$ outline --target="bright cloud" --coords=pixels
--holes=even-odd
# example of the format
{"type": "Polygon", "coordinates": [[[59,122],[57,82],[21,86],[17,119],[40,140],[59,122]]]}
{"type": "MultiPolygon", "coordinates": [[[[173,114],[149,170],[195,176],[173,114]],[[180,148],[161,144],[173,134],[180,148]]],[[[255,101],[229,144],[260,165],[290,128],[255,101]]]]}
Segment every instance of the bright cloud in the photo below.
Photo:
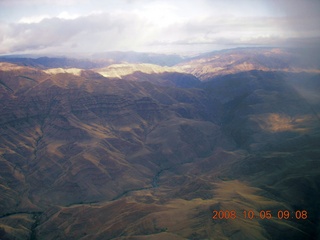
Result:
{"type": "Polygon", "coordinates": [[[25,23],[27,24],[34,23],[38,23],[47,18],[51,18],[50,17],[49,15],[38,15],[40,16],[36,16],[24,17],[19,20],[18,23],[23,23],[21,24],[25,23]]]}

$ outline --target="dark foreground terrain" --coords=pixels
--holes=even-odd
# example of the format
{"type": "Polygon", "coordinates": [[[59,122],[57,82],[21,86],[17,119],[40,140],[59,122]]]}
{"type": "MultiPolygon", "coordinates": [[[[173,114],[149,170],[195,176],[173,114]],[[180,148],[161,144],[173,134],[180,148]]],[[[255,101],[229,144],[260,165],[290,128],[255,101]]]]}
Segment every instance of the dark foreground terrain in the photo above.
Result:
{"type": "MultiPolygon", "coordinates": [[[[39,61],[22,59],[11,64],[9,59],[2,59],[0,70],[0,239],[131,239],[172,240],[197,239],[320,239],[320,76],[319,65],[300,60],[298,53],[266,49],[242,49],[208,54],[184,61],[175,66],[178,71],[144,71],[145,66],[127,74],[122,72],[120,77],[106,77],[101,68],[64,70],[70,68],[64,61],[60,70],[51,71],[39,61]]],[[[55,58],[55,67],[60,65],[55,58]]],[[[72,67],[76,67],[77,62],[72,62],[72,67]]]]}

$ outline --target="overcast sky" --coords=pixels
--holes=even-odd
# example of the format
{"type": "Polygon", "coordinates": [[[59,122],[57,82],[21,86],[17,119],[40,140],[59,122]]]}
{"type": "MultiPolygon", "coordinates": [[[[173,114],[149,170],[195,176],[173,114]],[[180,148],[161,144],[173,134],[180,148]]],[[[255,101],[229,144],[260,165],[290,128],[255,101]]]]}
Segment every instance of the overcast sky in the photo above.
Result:
{"type": "Polygon", "coordinates": [[[314,0],[104,0],[0,0],[0,54],[23,53],[51,53],[124,51],[159,52],[185,54],[194,53],[246,46],[316,46],[320,41],[320,0],[314,0]]]}

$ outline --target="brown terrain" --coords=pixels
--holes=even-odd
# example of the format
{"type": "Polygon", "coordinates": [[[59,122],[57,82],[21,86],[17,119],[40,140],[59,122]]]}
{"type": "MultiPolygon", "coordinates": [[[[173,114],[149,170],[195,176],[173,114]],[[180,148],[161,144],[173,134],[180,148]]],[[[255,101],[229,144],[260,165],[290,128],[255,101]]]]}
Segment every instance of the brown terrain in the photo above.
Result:
{"type": "Polygon", "coordinates": [[[307,67],[305,61],[298,61],[300,54],[280,49],[244,49],[224,51],[184,61],[170,68],[147,64],[121,64],[89,69],[78,67],[74,63],[71,68],[56,63],[54,68],[37,67],[19,63],[0,62],[0,239],[97,239],[132,240],[149,239],[153,240],[216,239],[320,239],[320,97],[320,67],[315,63],[307,67]],[[212,219],[214,211],[236,211],[236,219],[212,219]],[[287,210],[291,213],[289,219],[280,219],[277,212],[281,210],[287,210]],[[255,218],[244,217],[244,211],[253,211],[255,218]],[[272,215],[270,219],[263,218],[262,212],[269,210],[272,215]],[[294,214],[306,211],[302,218],[294,214]]]}

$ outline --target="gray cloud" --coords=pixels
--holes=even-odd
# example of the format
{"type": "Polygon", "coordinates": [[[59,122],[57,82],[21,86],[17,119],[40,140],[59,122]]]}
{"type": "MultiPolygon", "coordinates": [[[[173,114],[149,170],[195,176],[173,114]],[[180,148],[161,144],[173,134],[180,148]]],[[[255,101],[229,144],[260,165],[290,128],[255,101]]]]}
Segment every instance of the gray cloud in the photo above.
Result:
{"type": "Polygon", "coordinates": [[[44,5],[42,4],[53,5],[73,5],[86,2],[91,2],[88,0],[1,0],[0,5],[1,7],[1,5],[5,6],[5,5],[9,6],[18,5],[34,5],[39,4],[44,5]]]}
{"type": "Polygon", "coordinates": [[[6,53],[27,50],[44,49],[50,47],[66,47],[71,46],[88,47],[88,50],[94,50],[98,51],[97,47],[100,45],[106,49],[109,47],[115,47],[122,44],[130,44],[128,37],[135,37],[139,31],[143,31],[143,26],[145,25],[138,16],[132,15],[115,15],[107,13],[103,13],[72,19],[63,19],[55,18],[45,19],[38,23],[34,23],[28,24],[24,23],[12,24],[2,24],[1,31],[3,34],[1,45],[1,51],[6,53]]]}
{"type": "MultiPolygon", "coordinates": [[[[60,0],[52,1],[52,12],[48,10],[49,1],[31,0],[27,3],[39,6],[39,11],[33,12],[28,8],[27,14],[21,15],[21,8],[17,7],[16,19],[24,19],[24,23],[20,21],[5,22],[4,18],[0,19],[0,53],[27,52],[40,51],[44,52],[57,51],[61,52],[74,51],[91,52],[117,50],[156,51],[186,51],[195,49],[200,51],[213,50],[217,48],[244,46],[292,46],[317,45],[317,41],[320,37],[320,1],[312,0],[307,1],[297,0],[262,0],[252,1],[248,0],[231,2],[202,0],[193,5],[186,1],[132,0],[122,0],[113,5],[110,1],[92,1],[82,0],[78,7],[74,0],[60,0]],[[74,6],[68,14],[69,9],[62,6],[74,6]],[[88,7],[87,13],[82,9],[88,7]],[[67,12],[61,15],[62,10],[67,12]],[[30,20],[28,25],[26,19],[30,20]],[[38,22],[33,19],[40,19],[38,22]]],[[[0,6],[18,6],[19,0],[2,0],[0,6]]]]}

